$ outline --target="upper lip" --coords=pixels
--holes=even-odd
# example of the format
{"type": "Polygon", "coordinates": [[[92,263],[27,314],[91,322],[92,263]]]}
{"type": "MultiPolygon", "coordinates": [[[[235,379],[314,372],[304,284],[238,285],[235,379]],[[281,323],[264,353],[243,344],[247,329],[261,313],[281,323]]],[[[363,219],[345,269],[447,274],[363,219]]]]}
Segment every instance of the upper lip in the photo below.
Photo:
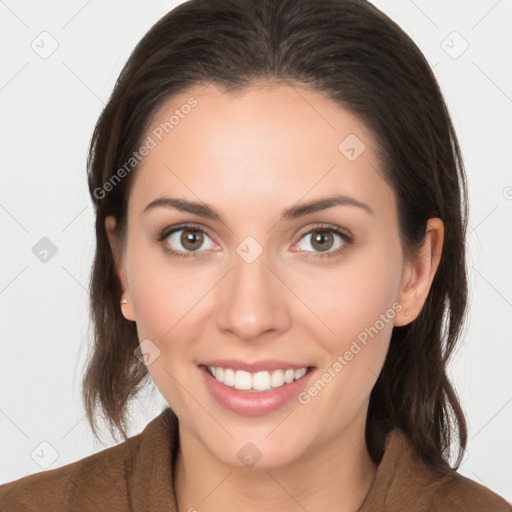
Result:
{"type": "Polygon", "coordinates": [[[220,360],[211,360],[200,363],[206,366],[228,368],[235,370],[239,370],[246,371],[250,373],[255,373],[261,371],[272,371],[280,369],[286,370],[287,369],[295,369],[308,368],[312,366],[308,364],[298,364],[284,361],[274,360],[268,360],[252,361],[252,362],[233,359],[224,359],[220,360]]]}

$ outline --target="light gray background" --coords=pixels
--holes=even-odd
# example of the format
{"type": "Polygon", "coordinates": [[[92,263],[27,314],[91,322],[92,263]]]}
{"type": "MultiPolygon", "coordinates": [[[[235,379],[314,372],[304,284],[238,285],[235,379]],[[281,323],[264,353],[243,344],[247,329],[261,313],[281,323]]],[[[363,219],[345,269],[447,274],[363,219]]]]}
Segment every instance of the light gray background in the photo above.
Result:
{"type": "MultiPolygon", "coordinates": [[[[89,348],[87,287],[94,246],[92,209],[85,178],[86,153],[93,127],[122,67],[136,43],[155,22],[179,2],[157,0],[142,2],[114,0],[34,1],[0,0],[0,167],[1,177],[0,200],[0,337],[0,483],[43,470],[56,468],[115,444],[107,435],[105,446],[94,442],[85,420],[80,398],[80,381],[89,348]],[[42,263],[31,250],[42,237],[49,237],[58,251],[42,263]]],[[[512,158],[512,66],[512,1],[377,0],[375,4],[394,19],[411,35],[433,66],[450,109],[465,157],[470,193],[469,253],[471,306],[463,344],[452,362],[451,373],[462,400],[469,424],[469,444],[460,473],[482,483],[512,502],[512,428],[511,324],[512,292],[511,260],[512,158]]],[[[147,393],[133,407],[134,420],[131,434],[138,433],[166,404],[158,392],[147,393]]]]}

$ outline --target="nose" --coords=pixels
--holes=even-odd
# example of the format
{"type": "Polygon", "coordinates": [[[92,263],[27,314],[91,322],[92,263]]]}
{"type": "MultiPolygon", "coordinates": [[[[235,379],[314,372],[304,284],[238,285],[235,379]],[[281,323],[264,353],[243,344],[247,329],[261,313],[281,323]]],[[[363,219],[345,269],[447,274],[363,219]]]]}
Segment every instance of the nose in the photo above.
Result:
{"type": "Polygon", "coordinates": [[[286,288],[271,267],[265,251],[253,262],[249,263],[236,253],[232,269],[224,279],[217,292],[217,302],[216,315],[218,328],[225,333],[229,333],[245,341],[255,341],[263,337],[274,336],[287,330],[290,324],[290,312],[287,306],[286,288]]]}

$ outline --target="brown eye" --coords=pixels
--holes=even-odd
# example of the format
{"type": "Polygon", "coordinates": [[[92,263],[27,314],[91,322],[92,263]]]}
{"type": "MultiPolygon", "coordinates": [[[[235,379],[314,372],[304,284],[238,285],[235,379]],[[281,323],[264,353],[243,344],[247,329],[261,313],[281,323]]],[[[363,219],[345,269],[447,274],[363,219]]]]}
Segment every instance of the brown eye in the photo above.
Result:
{"type": "Polygon", "coordinates": [[[204,238],[202,233],[196,230],[181,230],[182,234],[180,238],[180,241],[183,247],[187,250],[194,251],[200,248],[203,242],[204,238]]]}
{"type": "Polygon", "coordinates": [[[311,230],[304,234],[299,245],[299,249],[306,252],[311,252],[320,256],[324,253],[327,255],[332,255],[346,248],[351,242],[351,237],[340,228],[326,226],[322,226],[311,230]],[[305,247],[303,241],[307,242],[305,247]]]}
{"type": "Polygon", "coordinates": [[[166,245],[170,247],[170,250],[176,253],[181,253],[185,256],[187,253],[200,252],[205,252],[205,250],[214,248],[214,244],[210,237],[201,229],[193,227],[181,227],[168,232],[161,237],[161,239],[166,245]]]}
{"type": "Polygon", "coordinates": [[[324,230],[320,231],[316,231],[312,232],[313,235],[311,239],[311,245],[316,249],[320,251],[324,251],[329,249],[333,246],[334,240],[332,234],[327,231],[324,230]]]}

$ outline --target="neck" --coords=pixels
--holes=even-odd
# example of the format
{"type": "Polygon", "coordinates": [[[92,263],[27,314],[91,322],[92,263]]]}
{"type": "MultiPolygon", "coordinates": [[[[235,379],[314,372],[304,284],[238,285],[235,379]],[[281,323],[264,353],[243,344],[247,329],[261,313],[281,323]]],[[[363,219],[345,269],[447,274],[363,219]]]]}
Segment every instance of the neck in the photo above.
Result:
{"type": "Polygon", "coordinates": [[[375,476],[377,466],[370,457],[366,445],[363,426],[348,427],[352,432],[344,431],[327,444],[313,447],[299,458],[284,466],[268,469],[263,468],[244,469],[227,465],[212,456],[200,442],[186,429],[180,425],[180,445],[175,466],[174,484],[179,512],[190,511],[211,512],[221,510],[225,512],[244,510],[253,510],[256,503],[259,511],[279,510],[285,512],[303,509],[312,512],[331,510],[346,512],[357,512],[366,496],[375,476]]]}

